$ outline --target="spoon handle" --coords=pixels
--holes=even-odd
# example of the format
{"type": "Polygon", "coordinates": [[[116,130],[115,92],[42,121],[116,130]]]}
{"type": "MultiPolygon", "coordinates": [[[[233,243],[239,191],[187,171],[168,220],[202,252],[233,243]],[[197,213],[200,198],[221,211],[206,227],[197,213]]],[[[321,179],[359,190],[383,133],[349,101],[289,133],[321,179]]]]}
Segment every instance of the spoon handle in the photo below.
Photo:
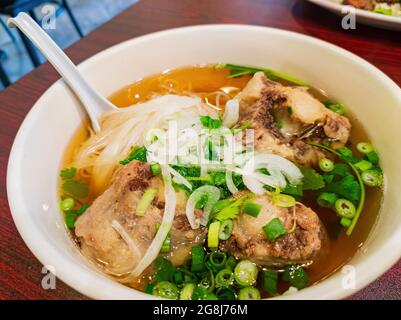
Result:
{"type": "Polygon", "coordinates": [[[8,19],[8,25],[11,27],[17,27],[29,38],[48,60],[58,72],[80,100],[85,108],[91,120],[93,129],[97,132],[101,130],[98,120],[99,116],[107,111],[116,110],[115,106],[102,96],[86,81],[73,63],[62,50],[42,29],[30,16],[25,13],[19,13],[16,17],[8,19]]]}

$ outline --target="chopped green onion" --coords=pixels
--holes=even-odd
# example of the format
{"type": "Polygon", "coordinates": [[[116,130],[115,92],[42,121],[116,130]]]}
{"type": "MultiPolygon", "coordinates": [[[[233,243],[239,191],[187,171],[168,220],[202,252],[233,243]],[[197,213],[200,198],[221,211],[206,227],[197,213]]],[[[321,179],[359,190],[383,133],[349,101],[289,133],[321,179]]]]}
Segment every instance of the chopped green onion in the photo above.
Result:
{"type": "Polygon", "coordinates": [[[267,224],[263,227],[264,232],[266,233],[267,237],[270,241],[275,241],[279,238],[288,234],[288,230],[284,227],[279,218],[274,218],[267,224]]]}
{"type": "Polygon", "coordinates": [[[165,281],[161,281],[156,284],[153,289],[152,294],[158,296],[162,298],[171,299],[178,299],[180,292],[178,288],[173,284],[171,282],[165,281]]]}
{"type": "Polygon", "coordinates": [[[222,287],[228,287],[232,285],[234,281],[234,277],[233,272],[229,269],[224,269],[220,271],[219,271],[216,276],[215,279],[216,286],[217,288],[222,287]]]}
{"type": "Polygon", "coordinates": [[[354,164],[356,168],[357,168],[362,172],[366,171],[372,168],[372,163],[366,160],[362,160],[354,164]]]}
{"type": "Polygon", "coordinates": [[[75,205],[75,200],[72,198],[64,198],[60,203],[60,207],[62,211],[68,211],[73,209],[75,205]]]}
{"type": "Polygon", "coordinates": [[[195,284],[193,283],[188,283],[184,285],[184,286],[181,290],[179,299],[182,300],[191,300],[192,298],[193,293],[195,288],[195,284]]]}
{"type": "Polygon", "coordinates": [[[379,158],[378,154],[374,151],[370,152],[365,154],[365,155],[368,159],[373,165],[377,165],[379,162],[379,158]]]}
{"type": "Polygon", "coordinates": [[[234,277],[236,282],[241,286],[251,286],[255,284],[257,279],[258,271],[256,264],[248,260],[244,260],[239,262],[236,266],[234,270],[234,277]]]}
{"type": "Polygon", "coordinates": [[[229,219],[227,220],[223,220],[225,221],[221,222],[219,233],[219,239],[222,240],[227,240],[231,235],[233,228],[233,221],[229,219]]]}
{"type": "Polygon", "coordinates": [[[75,217],[75,215],[67,214],[65,217],[65,219],[67,227],[71,229],[75,228],[76,215],[75,217]]]}
{"type": "Polygon", "coordinates": [[[205,296],[205,300],[218,300],[217,296],[213,293],[209,293],[205,296]]]}
{"type": "Polygon", "coordinates": [[[148,208],[151,204],[157,193],[157,189],[154,188],[150,188],[146,190],[139,201],[137,205],[136,211],[136,215],[140,216],[144,216],[148,208]]]}
{"type": "Polygon", "coordinates": [[[214,249],[218,247],[219,239],[220,222],[218,221],[214,221],[216,222],[211,223],[209,227],[208,236],[208,247],[214,249]]]}
{"type": "Polygon", "coordinates": [[[163,253],[169,253],[171,249],[171,232],[169,232],[166,237],[164,241],[163,242],[160,252],[163,253]]]}
{"type": "Polygon", "coordinates": [[[208,263],[209,268],[216,272],[217,272],[225,268],[225,264],[227,259],[227,255],[223,252],[219,251],[212,251],[208,256],[208,260],[207,265],[208,263]]]}
{"type": "Polygon", "coordinates": [[[159,163],[152,163],[150,166],[151,171],[154,176],[161,174],[161,167],[159,163]]]}
{"type": "Polygon", "coordinates": [[[333,170],[334,168],[334,164],[332,160],[325,158],[323,158],[319,160],[319,168],[324,172],[329,172],[333,170]]]}
{"type": "Polygon", "coordinates": [[[191,270],[193,272],[199,272],[203,270],[204,266],[204,258],[205,254],[204,250],[202,246],[193,246],[191,250],[191,255],[192,259],[191,270]]]}
{"type": "Polygon", "coordinates": [[[362,179],[365,185],[369,186],[370,187],[378,187],[382,185],[383,183],[383,174],[380,172],[376,170],[367,170],[362,173],[362,179]]]}
{"type": "Polygon", "coordinates": [[[238,296],[239,300],[259,300],[262,298],[258,289],[253,287],[244,287],[246,288],[242,288],[239,292],[239,294],[238,296]]]}
{"type": "Polygon", "coordinates": [[[289,195],[281,194],[273,194],[272,199],[273,204],[280,207],[291,207],[295,206],[296,202],[295,198],[289,195]]]}
{"type": "Polygon", "coordinates": [[[278,275],[277,271],[271,269],[267,269],[263,271],[263,287],[269,294],[273,295],[277,294],[278,275]]]}
{"type": "Polygon", "coordinates": [[[322,193],[321,193],[317,199],[317,202],[319,206],[327,208],[334,208],[335,204],[338,199],[338,196],[334,193],[324,192],[322,193]]]}
{"type": "Polygon", "coordinates": [[[216,295],[219,300],[236,300],[236,295],[235,291],[231,288],[218,288],[216,291],[216,295]]]}
{"type": "MultiPolygon", "coordinates": [[[[346,232],[349,237],[352,233],[357,223],[363,208],[365,200],[365,190],[364,183],[360,174],[357,168],[353,165],[352,161],[346,160],[345,160],[347,163],[351,168],[355,174],[356,178],[357,176],[358,183],[360,187],[360,197],[358,205],[356,209],[356,212],[353,219],[351,224],[348,228],[346,232]]],[[[308,142],[308,144],[313,146],[330,152],[343,159],[343,154],[339,152],[339,149],[335,150],[331,148],[324,145],[308,142]]],[[[374,163],[368,156],[370,153],[367,154],[367,155],[370,162],[374,163]]],[[[376,156],[378,155],[374,152],[376,156]]],[[[352,153],[351,151],[351,155],[352,157],[352,153]]]]}
{"type": "Polygon", "coordinates": [[[209,293],[207,288],[206,288],[202,285],[198,284],[195,288],[192,295],[192,300],[205,300],[208,294],[209,293]]]}
{"type": "Polygon", "coordinates": [[[302,267],[294,265],[287,265],[285,268],[283,275],[283,280],[287,282],[292,286],[298,289],[302,289],[307,285],[308,281],[308,275],[304,269],[302,267]]]}
{"type": "Polygon", "coordinates": [[[356,209],[354,205],[351,201],[344,199],[338,199],[335,203],[335,209],[339,216],[351,219],[353,218],[356,212],[356,209]]]}
{"type": "Polygon", "coordinates": [[[152,283],[148,283],[145,289],[145,293],[150,294],[152,294],[154,286],[152,283]]]}
{"type": "Polygon", "coordinates": [[[242,210],[244,213],[252,216],[256,218],[259,214],[262,208],[262,206],[261,205],[251,201],[248,201],[244,203],[242,210]]]}
{"type": "Polygon", "coordinates": [[[377,7],[373,9],[373,12],[385,15],[392,16],[393,14],[392,8],[385,8],[377,7]]]}
{"type": "Polygon", "coordinates": [[[370,152],[374,151],[372,144],[365,142],[359,142],[356,147],[358,151],[364,154],[370,153],[370,152]]]}
{"type": "Polygon", "coordinates": [[[340,220],[340,224],[344,227],[347,228],[351,225],[352,221],[351,219],[344,217],[343,216],[340,220]]]}
{"type": "Polygon", "coordinates": [[[236,266],[237,262],[233,256],[229,256],[227,259],[227,260],[225,264],[225,268],[227,268],[231,270],[234,270],[235,266],[236,266]]]}

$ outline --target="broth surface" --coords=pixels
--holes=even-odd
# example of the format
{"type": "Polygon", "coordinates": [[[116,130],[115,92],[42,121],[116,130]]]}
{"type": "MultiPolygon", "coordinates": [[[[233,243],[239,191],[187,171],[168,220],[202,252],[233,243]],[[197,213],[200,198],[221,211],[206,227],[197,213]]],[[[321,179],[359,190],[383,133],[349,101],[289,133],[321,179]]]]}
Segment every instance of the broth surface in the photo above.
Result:
{"type": "MultiPolygon", "coordinates": [[[[108,99],[121,109],[136,103],[147,101],[156,95],[173,94],[187,95],[192,93],[201,97],[208,103],[221,110],[220,105],[224,105],[226,100],[235,96],[247,83],[251,77],[247,76],[233,79],[227,78],[229,71],[224,69],[218,70],[211,66],[192,66],[167,71],[141,79],[134,83],[123,88],[115,93],[108,99]],[[215,104],[217,95],[219,103],[215,104]]],[[[374,224],[380,208],[382,193],[379,189],[367,187],[365,206],[357,225],[351,236],[347,236],[343,228],[339,225],[338,218],[332,210],[318,206],[315,199],[316,195],[312,192],[306,193],[302,199],[303,203],[311,208],[316,212],[328,231],[331,244],[328,256],[313,263],[307,270],[309,277],[309,285],[322,280],[340,268],[350,260],[358,249],[362,246],[374,224]]],[[[67,167],[71,165],[74,152],[89,136],[88,127],[90,122],[86,121],[77,131],[67,148],[63,160],[62,167],[67,167]]],[[[369,141],[369,137],[363,127],[351,114],[346,114],[352,125],[350,140],[352,145],[362,141],[369,141]]],[[[328,99],[320,90],[311,88],[310,93],[320,100],[328,99]]],[[[91,194],[83,202],[90,203],[99,195],[91,194]]],[[[80,176],[83,180],[90,181],[90,176],[80,176]]],[[[284,289],[285,284],[279,283],[284,289]]]]}

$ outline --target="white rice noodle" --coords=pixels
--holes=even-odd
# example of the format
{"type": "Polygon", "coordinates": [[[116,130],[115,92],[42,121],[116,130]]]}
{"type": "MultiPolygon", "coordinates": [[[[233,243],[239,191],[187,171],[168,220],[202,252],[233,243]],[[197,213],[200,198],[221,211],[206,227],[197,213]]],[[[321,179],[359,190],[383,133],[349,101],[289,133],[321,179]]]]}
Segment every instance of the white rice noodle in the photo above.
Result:
{"type": "Polygon", "coordinates": [[[126,243],[135,258],[135,261],[138,261],[141,257],[142,255],[140,250],[138,247],[124,228],[117,220],[113,220],[111,224],[113,228],[121,237],[126,243]]]}

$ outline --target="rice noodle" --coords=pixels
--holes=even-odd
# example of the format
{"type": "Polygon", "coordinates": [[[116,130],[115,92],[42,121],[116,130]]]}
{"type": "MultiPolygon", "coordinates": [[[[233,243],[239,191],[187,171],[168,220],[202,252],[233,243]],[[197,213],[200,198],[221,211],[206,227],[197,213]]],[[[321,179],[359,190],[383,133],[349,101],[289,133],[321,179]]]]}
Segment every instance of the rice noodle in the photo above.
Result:
{"type": "Polygon", "coordinates": [[[111,225],[126,243],[130,250],[134,255],[136,259],[137,260],[138,260],[142,257],[141,252],[135,243],[130,236],[126,231],[122,225],[116,220],[113,220],[111,224],[111,225]]]}

